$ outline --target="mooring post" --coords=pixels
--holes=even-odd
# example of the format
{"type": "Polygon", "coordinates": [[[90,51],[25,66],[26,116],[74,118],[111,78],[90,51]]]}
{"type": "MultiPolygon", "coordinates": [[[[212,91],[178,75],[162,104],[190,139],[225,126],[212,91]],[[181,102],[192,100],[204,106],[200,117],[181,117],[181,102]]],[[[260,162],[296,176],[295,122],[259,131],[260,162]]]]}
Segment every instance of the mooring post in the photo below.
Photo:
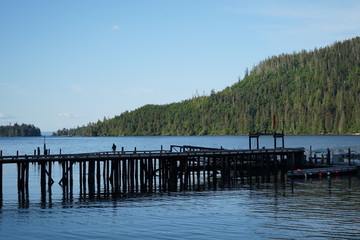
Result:
{"type": "MultiPolygon", "coordinates": [[[[3,168],[3,164],[4,163],[0,162],[0,209],[2,205],[2,192],[3,192],[2,188],[3,184],[1,183],[3,182],[2,177],[3,168]]],[[[2,150],[0,150],[0,161],[2,158],[2,150]]]]}
{"type": "Polygon", "coordinates": [[[351,151],[349,147],[348,152],[348,156],[349,166],[351,166],[351,151]]]}
{"type": "Polygon", "coordinates": [[[330,155],[330,150],[331,149],[327,148],[327,158],[326,156],[327,161],[327,165],[330,166],[331,166],[330,155]]]}

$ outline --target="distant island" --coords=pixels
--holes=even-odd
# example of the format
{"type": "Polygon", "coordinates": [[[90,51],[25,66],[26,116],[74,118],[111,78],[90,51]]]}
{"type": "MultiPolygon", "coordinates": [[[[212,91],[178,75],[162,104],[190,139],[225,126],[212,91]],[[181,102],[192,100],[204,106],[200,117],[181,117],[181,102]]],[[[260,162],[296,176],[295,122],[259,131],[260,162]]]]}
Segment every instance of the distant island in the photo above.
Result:
{"type": "Polygon", "coordinates": [[[77,135],[82,136],[172,135],[221,135],[244,134],[251,132],[267,132],[272,131],[272,115],[276,114],[278,121],[277,130],[290,134],[351,134],[360,133],[360,36],[343,42],[337,42],[329,46],[311,51],[302,51],[297,53],[274,56],[262,61],[251,70],[246,70],[244,78],[233,85],[219,92],[212,91],[208,96],[197,96],[181,102],[164,105],[146,105],[133,111],[127,111],[111,119],[107,119],[75,128],[58,130],[54,135],[71,136],[77,135]]]}
{"type": "Polygon", "coordinates": [[[2,126],[0,126],[0,137],[18,137],[37,136],[41,136],[41,132],[39,128],[38,128],[33,125],[27,124],[22,124],[20,125],[16,123],[14,125],[2,126]]]}

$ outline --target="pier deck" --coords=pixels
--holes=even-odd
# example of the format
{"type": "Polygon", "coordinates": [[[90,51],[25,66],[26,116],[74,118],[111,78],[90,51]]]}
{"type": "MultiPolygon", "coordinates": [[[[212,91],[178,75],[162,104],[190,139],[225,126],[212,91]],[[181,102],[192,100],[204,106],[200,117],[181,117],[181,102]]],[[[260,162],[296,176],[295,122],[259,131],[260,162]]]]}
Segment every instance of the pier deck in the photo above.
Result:
{"type": "Polygon", "coordinates": [[[137,192],[174,191],[182,191],[195,188],[204,185],[215,188],[218,184],[229,186],[237,180],[242,180],[256,171],[269,172],[281,169],[285,171],[302,167],[304,162],[304,148],[296,148],[255,149],[251,150],[237,149],[230,150],[192,146],[173,146],[168,150],[138,151],[140,150],[128,151],[100,152],[73,154],[42,154],[24,155],[2,156],[0,151],[0,194],[2,198],[2,167],[6,164],[17,164],[17,181],[19,197],[28,198],[29,190],[29,164],[39,164],[40,186],[42,201],[46,201],[46,196],[51,193],[52,183],[58,183],[63,189],[64,196],[73,195],[73,184],[79,184],[80,196],[91,198],[101,194],[114,195],[137,192]],[[52,172],[54,163],[59,164],[62,172],[60,179],[54,179],[52,172]]]}

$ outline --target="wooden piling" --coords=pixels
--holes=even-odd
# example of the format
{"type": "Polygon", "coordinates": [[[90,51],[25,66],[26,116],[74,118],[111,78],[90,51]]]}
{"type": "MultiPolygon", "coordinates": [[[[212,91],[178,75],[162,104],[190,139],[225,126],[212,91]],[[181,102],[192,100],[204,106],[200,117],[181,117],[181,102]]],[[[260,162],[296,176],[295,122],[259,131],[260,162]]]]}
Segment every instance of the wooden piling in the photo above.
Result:
{"type": "Polygon", "coordinates": [[[96,163],[96,178],[97,188],[97,192],[98,196],[100,196],[101,188],[101,165],[99,160],[97,160],[96,163]]]}
{"type": "Polygon", "coordinates": [[[40,179],[41,185],[41,202],[44,203],[46,202],[46,167],[45,162],[41,162],[40,165],[41,174],[39,175],[41,175],[40,179]]]}
{"type": "MultiPolygon", "coordinates": [[[[0,163],[0,208],[2,204],[1,202],[2,200],[3,190],[3,163],[0,163]]],[[[0,153],[0,160],[2,155],[2,150],[0,153]]]]}

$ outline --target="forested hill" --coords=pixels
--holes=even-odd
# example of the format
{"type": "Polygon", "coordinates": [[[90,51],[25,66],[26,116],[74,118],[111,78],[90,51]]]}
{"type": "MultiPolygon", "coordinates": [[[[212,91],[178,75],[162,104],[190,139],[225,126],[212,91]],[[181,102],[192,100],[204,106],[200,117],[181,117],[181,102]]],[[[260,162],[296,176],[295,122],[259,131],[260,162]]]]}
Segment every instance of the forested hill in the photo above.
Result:
{"type": "Polygon", "coordinates": [[[0,137],[16,137],[35,136],[41,136],[41,132],[39,128],[38,128],[33,125],[27,124],[22,124],[20,125],[16,123],[14,125],[2,126],[0,126],[0,137]]]}
{"type": "Polygon", "coordinates": [[[328,47],[291,54],[284,54],[272,57],[261,62],[250,71],[246,73],[242,80],[220,92],[213,92],[208,96],[201,96],[181,102],[164,105],[147,105],[130,112],[125,112],[113,118],[73,129],[66,129],[60,130],[55,134],[62,135],[103,136],[112,135],[195,135],[218,134],[246,134],[252,131],[271,131],[271,115],[276,114],[278,121],[278,131],[284,129],[285,133],[304,134],[321,134],[332,133],[336,134],[360,132],[360,37],[342,42],[338,42],[328,47]]]}

